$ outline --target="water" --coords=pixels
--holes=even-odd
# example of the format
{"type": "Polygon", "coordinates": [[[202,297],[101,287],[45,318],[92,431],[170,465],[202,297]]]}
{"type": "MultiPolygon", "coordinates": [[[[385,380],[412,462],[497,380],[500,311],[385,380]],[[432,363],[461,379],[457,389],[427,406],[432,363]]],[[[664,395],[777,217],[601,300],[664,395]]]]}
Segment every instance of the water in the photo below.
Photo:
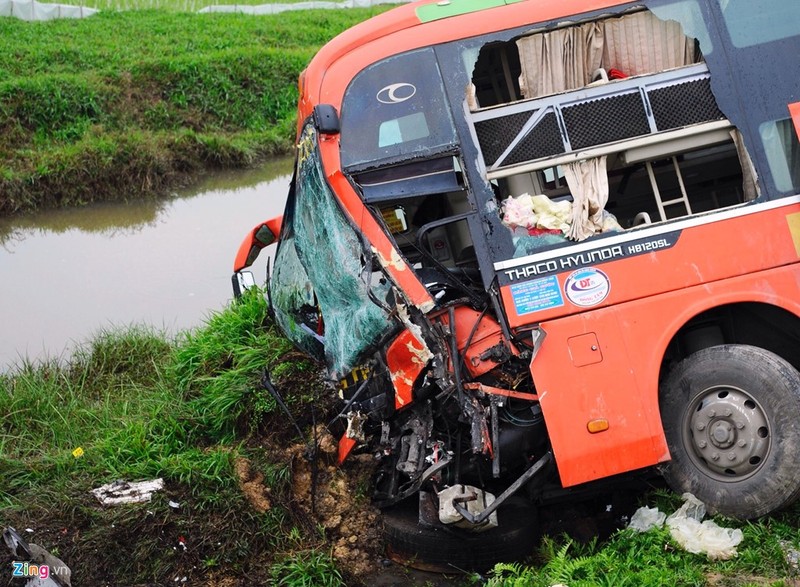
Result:
{"type": "MultiPolygon", "coordinates": [[[[33,360],[68,356],[74,347],[101,331],[134,324],[146,324],[169,333],[198,326],[214,312],[224,308],[232,297],[231,278],[234,257],[242,239],[257,223],[282,213],[290,179],[292,161],[278,160],[254,170],[219,173],[206,177],[201,183],[167,201],[123,204],[106,204],[77,209],[46,212],[22,218],[0,220],[0,371],[26,357],[33,360]]],[[[264,283],[266,254],[262,254],[254,268],[257,283],[264,283]]]]}

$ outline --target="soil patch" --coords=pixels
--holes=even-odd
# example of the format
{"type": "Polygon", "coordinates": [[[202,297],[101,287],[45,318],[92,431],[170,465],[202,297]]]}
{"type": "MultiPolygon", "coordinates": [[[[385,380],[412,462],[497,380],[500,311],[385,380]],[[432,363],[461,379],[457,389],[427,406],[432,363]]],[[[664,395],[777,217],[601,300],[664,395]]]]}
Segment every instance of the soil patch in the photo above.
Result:
{"type": "Polygon", "coordinates": [[[369,503],[369,489],[374,467],[374,461],[371,455],[358,455],[349,457],[341,467],[336,464],[338,449],[336,441],[324,427],[318,426],[316,433],[318,445],[315,457],[309,457],[306,445],[294,445],[288,451],[287,458],[291,464],[292,475],[291,492],[294,511],[310,523],[324,528],[325,536],[340,567],[355,577],[363,578],[382,570],[384,558],[380,511],[369,503]]]}

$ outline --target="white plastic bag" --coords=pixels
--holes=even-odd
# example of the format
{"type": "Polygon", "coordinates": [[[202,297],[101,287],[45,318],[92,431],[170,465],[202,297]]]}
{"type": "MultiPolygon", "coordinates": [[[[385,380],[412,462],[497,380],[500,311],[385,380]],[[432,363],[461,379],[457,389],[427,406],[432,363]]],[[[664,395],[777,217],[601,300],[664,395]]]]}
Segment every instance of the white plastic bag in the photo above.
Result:
{"type": "Polygon", "coordinates": [[[641,532],[645,532],[655,527],[662,527],[666,518],[666,514],[662,512],[657,508],[651,508],[646,506],[642,506],[633,514],[629,523],[628,528],[641,532]]]}
{"type": "Polygon", "coordinates": [[[711,520],[701,521],[705,514],[705,506],[691,494],[686,493],[681,497],[686,501],[679,509],[667,518],[666,523],[674,540],[683,548],[689,552],[698,554],[703,553],[713,560],[725,560],[735,557],[738,553],[736,547],[744,538],[741,530],[721,527],[711,520]]]}

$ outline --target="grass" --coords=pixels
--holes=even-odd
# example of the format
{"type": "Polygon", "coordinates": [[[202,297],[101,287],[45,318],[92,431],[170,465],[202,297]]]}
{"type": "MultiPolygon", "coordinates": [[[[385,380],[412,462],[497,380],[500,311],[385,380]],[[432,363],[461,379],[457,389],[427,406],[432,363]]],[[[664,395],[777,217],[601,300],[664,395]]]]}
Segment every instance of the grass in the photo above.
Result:
{"type": "Polygon", "coordinates": [[[159,10],[104,12],[87,19],[26,22],[11,18],[0,19],[0,53],[15,56],[0,63],[0,216],[45,208],[81,205],[100,199],[125,199],[157,194],[188,182],[200,168],[248,166],[271,155],[291,153],[295,131],[298,75],[321,45],[340,32],[384,10],[387,6],[365,9],[300,11],[271,16],[176,13],[159,10]]]}
{"type": "MultiPolygon", "coordinates": [[[[281,446],[291,443],[294,431],[260,389],[261,371],[270,369],[279,388],[290,390],[291,404],[300,412],[305,402],[320,403],[321,384],[307,373],[312,369],[269,324],[263,297],[256,292],[211,318],[205,326],[173,340],[142,326],[100,334],[65,362],[50,360],[23,364],[0,376],[0,519],[2,526],[37,527],[40,536],[50,533],[55,553],[71,563],[74,584],[125,584],[154,581],[223,567],[228,571],[270,574],[270,563],[294,544],[291,534],[297,532],[288,503],[288,465],[259,445],[247,445],[262,423],[268,422],[272,439],[281,446]],[[149,503],[120,508],[101,508],[88,491],[115,479],[150,479],[162,476],[168,489],[149,503]],[[275,505],[269,511],[258,512],[248,505],[240,489],[233,461],[246,456],[263,471],[275,505]],[[180,536],[192,547],[184,552],[173,550],[180,536]],[[294,386],[291,380],[302,373],[304,382],[294,386]],[[182,504],[178,513],[168,504],[172,500],[182,504]]],[[[311,557],[302,564],[320,571],[330,565],[334,577],[339,575],[329,560],[311,557]]],[[[312,552],[320,537],[308,536],[305,548],[312,552]]],[[[0,578],[5,574],[4,554],[0,556],[0,578]]],[[[277,572],[286,573],[288,563],[283,559],[277,572]]]]}
{"type": "MultiPolygon", "coordinates": [[[[711,561],[705,555],[686,552],[673,540],[665,526],[642,533],[626,529],[618,530],[607,540],[581,543],[565,535],[545,537],[529,564],[498,564],[486,582],[487,587],[548,587],[554,585],[567,585],[571,587],[604,587],[723,586],[734,587],[757,586],[789,587],[797,584],[800,573],[796,559],[800,537],[798,520],[800,506],[796,505],[784,512],[755,522],[740,522],[720,517],[713,518],[720,526],[731,528],[740,528],[744,535],[736,557],[726,561],[711,561]]],[[[682,504],[678,496],[665,490],[656,490],[641,499],[669,514],[682,504]]]]}
{"type": "MultiPolygon", "coordinates": [[[[74,0],[73,4],[108,11],[119,11],[155,9],[176,12],[195,12],[208,6],[221,5],[241,5],[245,6],[271,4],[292,4],[308,0],[202,0],[201,0],[74,0]]],[[[329,0],[335,2],[341,0],[329,0]]]]}

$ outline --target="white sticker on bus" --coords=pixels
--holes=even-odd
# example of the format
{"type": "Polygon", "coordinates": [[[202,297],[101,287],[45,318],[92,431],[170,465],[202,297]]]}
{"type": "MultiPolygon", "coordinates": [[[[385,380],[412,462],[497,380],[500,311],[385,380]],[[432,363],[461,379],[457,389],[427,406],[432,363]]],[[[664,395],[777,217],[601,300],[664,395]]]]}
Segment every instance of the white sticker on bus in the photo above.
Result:
{"type": "Polygon", "coordinates": [[[568,276],[563,287],[568,300],[577,306],[588,307],[596,305],[600,303],[607,297],[610,290],[610,282],[606,274],[598,269],[590,267],[576,270],[568,276]]]}

